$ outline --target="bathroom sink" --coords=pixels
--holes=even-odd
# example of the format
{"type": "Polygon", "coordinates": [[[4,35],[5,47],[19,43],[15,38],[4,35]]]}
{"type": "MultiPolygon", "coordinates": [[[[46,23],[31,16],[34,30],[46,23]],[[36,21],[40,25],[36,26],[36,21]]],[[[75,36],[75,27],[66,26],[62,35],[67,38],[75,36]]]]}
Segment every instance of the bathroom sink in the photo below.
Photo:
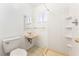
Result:
{"type": "Polygon", "coordinates": [[[32,39],[36,39],[34,38],[38,36],[35,32],[25,32],[25,34],[24,35],[26,39],[27,39],[30,44],[32,44],[32,39]]]}
{"type": "Polygon", "coordinates": [[[32,32],[25,32],[24,36],[27,38],[31,38],[32,39],[38,36],[36,33],[32,32]]]}

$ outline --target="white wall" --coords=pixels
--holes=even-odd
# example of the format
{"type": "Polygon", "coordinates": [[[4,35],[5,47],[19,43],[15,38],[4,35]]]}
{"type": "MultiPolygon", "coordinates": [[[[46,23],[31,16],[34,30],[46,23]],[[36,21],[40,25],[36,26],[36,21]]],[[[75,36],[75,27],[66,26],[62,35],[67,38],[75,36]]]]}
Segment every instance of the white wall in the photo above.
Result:
{"type": "Polygon", "coordinates": [[[33,18],[33,27],[35,28],[32,30],[38,34],[38,38],[36,42],[36,45],[40,47],[48,47],[48,32],[47,29],[48,31],[47,26],[48,28],[47,24],[49,23],[42,23],[42,24],[39,22],[40,18],[39,18],[41,13],[42,16],[42,12],[45,12],[46,10],[44,6],[42,5],[44,4],[37,4],[33,6],[33,15],[32,13],[33,17],[32,20],[33,18]]]}
{"type": "Polygon", "coordinates": [[[36,28],[31,30],[34,31],[38,33],[39,35],[38,39],[36,43],[36,45],[38,45],[40,47],[47,47],[51,49],[56,50],[63,53],[66,53],[67,51],[66,41],[65,36],[65,28],[66,22],[65,24],[66,20],[66,16],[67,17],[69,12],[69,8],[68,5],[64,4],[46,4],[46,6],[43,4],[37,4],[39,5],[35,6],[35,9],[33,5],[33,9],[33,15],[32,13],[33,17],[33,25],[32,23],[33,27],[37,27],[36,28]],[[46,7],[50,9],[49,13],[48,11],[47,14],[48,12],[47,18],[48,22],[43,24],[41,24],[36,20],[39,20],[38,17],[41,12],[44,12],[48,10],[44,7],[48,6],[46,7]],[[41,26],[45,27],[45,29],[40,28],[41,26]]]}
{"type": "MultiPolygon", "coordinates": [[[[3,55],[2,40],[8,38],[6,37],[11,37],[15,36],[22,35],[24,30],[24,16],[25,14],[28,15],[26,14],[31,15],[31,9],[29,4],[0,4],[0,55],[3,55]]],[[[26,41],[23,41],[22,44],[24,44],[22,47],[25,48],[25,46],[24,42],[26,41]],[[23,47],[23,46],[24,46],[24,47],[23,47]]]]}
{"type": "Polygon", "coordinates": [[[48,18],[49,21],[47,22],[49,22],[48,27],[48,46],[49,48],[57,51],[62,52],[66,54],[73,55],[79,55],[78,48],[79,50],[79,48],[78,44],[77,44],[73,42],[77,37],[78,39],[79,33],[79,26],[75,26],[74,24],[71,25],[72,29],[71,31],[70,29],[70,31],[66,29],[66,26],[69,26],[69,24],[65,22],[68,22],[67,17],[72,17],[71,22],[71,23],[76,19],[78,19],[79,22],[79,16],[78,18],[79,14],[79,4],[48,4],[47,3],[48,9],[49,7],[52,12],[49,13],[48,18]],[[70,40],[66,38],[67,34],[68,36],[72,36],[72,39],[70,40]],[[70,44],[72,47],[67,46],[67,44],[70,44]]]}
{"type": "Polygon", "coordinates": [[[22,21],[19,14],[18,15],[18,10],[16,10],[12,4],[0,4],[0,19],[1,23],[0,24],[1,26],[0,27],[2,30],[0,32],[1,32],[0,35],[1,35],[0,40],[1,44],[0,42],[1,47],[0,45],[1,50],[0,51],[0,55],[3,55],[2,42],[2,40],[8,38],[6,37],[11,37],[19,35],[21,35],[23,31],[22,26],[22,22],[21,24],[22,21]]]}
{"type": "MultiPolygon", "coordinates": [[[[18,7],[15,8],[18,8],[18,14],[20,14],[20,18],[22,19],[23,26],[22,30],[23,28],[23,35],[25,31],[26,33],[28,30],[29,29],[24,29],[24,25],[25,27],[24,22],[24,16],[28,17],[27,16],[33,17],[32,16],[32,8],[31,4],[27,3],[29,4],[24,3],[26,4],[16,4],[14,5],[18,7]]],[[[24,38],[23,37],[24,40],[20,41],[22,42],[22,45],[20,45],[22,49],[23,48],[28,49],[29,47],[33,45],[34,44],[30,44],[26,39],[26,43],[24,38]]],[[[27,26],[26,25],[26,27],[27,27],[27,26]]]]}
{"type": "Polygon", "coordinates": [[[41,4],[37,6],[36,6],[34,10],[33,17],[34,22],[34,26],[38,27],[38,28],[33,30],[39,34],[39,36],[38,40],[36,44],[40,47],[47,47],[51,49],[56,50],[63,53],[66,53],[67,51],[66,41],[65,36],[65,28],[66,22],[65,24],[66,20],[65,22],[67,15],[68,17],[69,9],[68,5],[64,4],[47,4],[43,5],[45,4],[41,4]],[[45,9],[46,5],[48,9],[49,7],[50,11],[48,13],[47,18],[48,22],[46,23],[41,25],[40,23],[36,22],[38,20],[37,16],[38,17],[40,13],[46,11],[46,7],[45,9]],[[47,26],[46,29],[37,29],[39,28],[41,28],[39,27],[44,25],[47,26]]]}
{"type": "Polygon", "coordinates": [[[48,47],[51,49],[64,53],[66,53],[67,49],[65,35],[65,30],[66,32],[65,28],[66,22],[66,18],[68,14],[68,10],[69,10],[67,5],[65,4],[47,4],[47,6],[50,10],[52,12],[49,12],[48,17],[48,47]]]}

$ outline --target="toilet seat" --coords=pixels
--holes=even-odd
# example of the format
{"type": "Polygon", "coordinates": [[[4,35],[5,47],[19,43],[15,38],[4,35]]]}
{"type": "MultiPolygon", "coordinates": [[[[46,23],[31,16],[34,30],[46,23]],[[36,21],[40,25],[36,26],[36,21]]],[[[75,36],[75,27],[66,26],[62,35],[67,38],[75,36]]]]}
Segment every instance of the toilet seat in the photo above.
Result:
{"type": "Polygon", "coordinates": [[[27,54],[26,50],[19,48],[18,48],[14,50],[10,53],[10,56],[27,56],[27,54]]]}

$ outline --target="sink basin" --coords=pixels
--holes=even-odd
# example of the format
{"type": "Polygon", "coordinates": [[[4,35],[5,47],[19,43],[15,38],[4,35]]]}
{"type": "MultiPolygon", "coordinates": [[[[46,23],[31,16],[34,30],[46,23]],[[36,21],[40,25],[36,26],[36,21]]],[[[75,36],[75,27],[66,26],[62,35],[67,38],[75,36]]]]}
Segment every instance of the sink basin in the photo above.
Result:
{"type": "Polygon", "coordinates": [[[32,39],[38,36],[37,35],[37,34],[33,32],[25,32],[24,36],[27,38],[31,38],[32,39]]]}

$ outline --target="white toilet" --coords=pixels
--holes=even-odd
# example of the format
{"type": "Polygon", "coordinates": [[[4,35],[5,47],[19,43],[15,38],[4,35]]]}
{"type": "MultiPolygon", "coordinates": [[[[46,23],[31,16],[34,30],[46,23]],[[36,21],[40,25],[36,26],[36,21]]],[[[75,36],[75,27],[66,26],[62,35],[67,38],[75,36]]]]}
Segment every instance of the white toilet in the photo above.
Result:
{"type": "Polygon", "coordinates": [[[12,52],[11,50],[10,56],[26,56],[27,54],[27,53],[24,49],[18,48],[16,50],[15,48],[12,52]]]}
{"type": "Polygon", "coordinates": [[[4,39],[3,42],[3,49],[5,54],[9,54],[9,56],[27,56],[27,51],[25,49],[19,48],[21,44],[21,40],[22,38],[18,36],[19,37],[8,38],[10,39],[4,39]]]}

